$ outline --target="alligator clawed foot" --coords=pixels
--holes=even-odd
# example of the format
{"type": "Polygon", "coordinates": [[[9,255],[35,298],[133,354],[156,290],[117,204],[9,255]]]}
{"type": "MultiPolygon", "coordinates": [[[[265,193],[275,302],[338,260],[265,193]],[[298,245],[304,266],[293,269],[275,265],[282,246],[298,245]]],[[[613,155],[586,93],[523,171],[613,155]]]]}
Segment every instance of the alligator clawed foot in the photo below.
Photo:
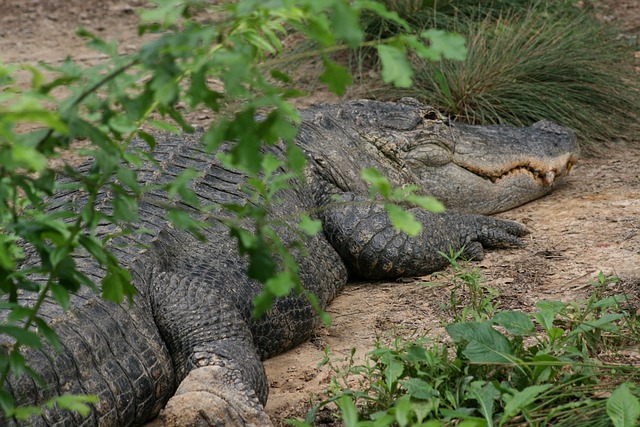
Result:
{"type": "Polygon", "coordinates": [[[161,413],[160,418],[163,426],[168,427],[267,427],[272,425],[262,406],[255,395],[247,391],[247,387],[241,384],[226,382],[220,370],[225,368],[213,366],[209,366],[194,369],[180,385],[176,393],[169,401],[161,413]]]}

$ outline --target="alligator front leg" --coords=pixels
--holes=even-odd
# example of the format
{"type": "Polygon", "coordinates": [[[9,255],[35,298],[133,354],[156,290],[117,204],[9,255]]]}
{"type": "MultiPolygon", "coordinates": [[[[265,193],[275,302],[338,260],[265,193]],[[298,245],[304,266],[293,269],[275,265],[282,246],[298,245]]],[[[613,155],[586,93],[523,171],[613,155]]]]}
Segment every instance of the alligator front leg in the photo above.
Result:
{"type": "MultiPolygon", "coordinates": [[[[179,387],[159,416],[166,426],[267,426],[271,424],[263,408],[268,392],[266,375],[247,322],[247,315],[238,308],[239,298],[250,299],[246,276],[240,273],[237,257],[212,256],[205,245],[194,245],[186,234],[171,230],[161,233],[155,245],[156,256],[161,262],[150,269],[148,280],[155,321],[171,355],[179,387]]],[[[212,234],[210,244],[220,246],[212,234]]]]}
{"type": "Polygon", "coordinates": [[[527,229],[519,223],[478,215],[461,214],[453,212],[436,214],[420,209],[410,210],[423,225],[421,233],[415,237],[411,237],[393,227],[388,215],[382,205],[369,202],[365,198],[346,193],[342,197],[344,203],[327,206],[322,215],[327,238],[346,263],[353,274],[361,278],[378,279],[427,274],[445,267],[448,262],[442,254],[463,249],[463,255],[468,259],[480,260],[484,255],[484,248],[519,246],[523,244],[519,238],[528,233],[527,229]]]}
{"type": "Polygon", "coordinates": [[[155,278],[168,291],[168,297],[155,307],[156,321],[173,358],[176,373],[180,381],[179,387],[160,415],[165,426],[179,427],[188,426],[267,426],[271,423],[263,408],[268,392],[266,377],[262,363],[256,351],[250,331],[245,321],[224,292],[220,292],[209,280],[169,273],[164,273],[155,278]]]}

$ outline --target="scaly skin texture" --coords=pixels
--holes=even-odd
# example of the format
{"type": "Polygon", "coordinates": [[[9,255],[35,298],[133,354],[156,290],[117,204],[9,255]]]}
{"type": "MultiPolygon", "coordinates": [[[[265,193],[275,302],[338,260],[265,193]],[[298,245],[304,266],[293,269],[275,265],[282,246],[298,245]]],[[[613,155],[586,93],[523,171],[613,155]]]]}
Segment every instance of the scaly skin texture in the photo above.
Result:
{"type": "MultiPolygon", "coordinates": [[[[87,289],[73,297],[70,313],[63,313],[52,300],[44,304],[44,315],[61,337],[64,349],[59,355],[50,348],[24,350],[27,361],[43,378],[44,387],[25,377],[11,377],[5,385],[21,406],[39,404],[60,393],[97,394],[101,400],[88,418],[55,409],[46,409],[43,415],[30,418],[24,425],[89,425],[118,426],[139,425],[158,414],[167,426],[269,426],[263,407],[269,390],[261,360],[307,340],[318,320],[307,299],[294,295],[279,299],[265,316],[255,321],[251,315],[251,302],[261,287],[245,275],[247,263],[221,223],[209,219],[205,243],[168,225],[163,207],[167,196],[159,191],[147,193],[139,202],[141,219],[133,228],[151,230],[150,234],[127,234],[113,239],[112,248],[122,264],[129,268],[139,293],[132,306],[104,302],[87,289]]],[[[575,159],[575,141],[570,131],[548,123],[525,129],[472,127],[448,124],[434,116],[429,108],[412,102],[395,104],[361,101],[332,106],[320,106],[302,113],[303,120],[298,141],[309,159],[305,184],[283,192],[282,203],[273,207],[270,218],[295,218],[295,214],[319,209],[325,232],[302,242],[310,256],[297,255],[304,287],[315,293],[324,308],[351,276],[378,279],[425,274],[441,268],[447,263],[437,252],[463,249],[469,258],[482,259],[484,247],[520,246],[519,237],[528,232],[522,225],[479,215],[454,212],[435,214],[418,209],[411,210],[424,226],[420,236],[409,237],[395,230],[381,206],[366,199],[367,189],[358,172],[363,167],[376,166],[397,185],[420,184],[429,193],[427,165],[456,163],[459,156],[471,156],[464,139],[473,135],[489,146],[493,137],[503,145],[481,150],[481,159],[495,157],[482,172],[505,184],[513,174],[532,180],[532,186],[505,186],[487,194],[515,193],[479,203],[482,194],[458,192],[455,179],[450,178],[455,205],[464,206],[466,211],[493,211],[515,203],[523,203],[549,190],[549,181],[541,192],[527,192],[542,182],[566,173],[575,159]],[[535,164],[539,172],[504,172],[504,163],[524,169],[535,164]],[[507,153],[503,163],[495,153],[507,153]],[[343,200],[335,204],[333,195],[343,200]]],[[[159,169],[149,164],[142,166],[138,177],[142,185],[162,183],[190,167],[202,172],[191,188],[208,203],[249,203],[241,189],[243,175],[227,169],[198,147],[198,135],[160,137],[155,156],[160,163],[159,169]]],[[[106,273],[87,256],[80,255],[75,259],[80,268],[98,283],[106,273]]],[[[285,244],[301,238],[285,226],[277,230],[285,244]]],[[[55,199],[66,203],[86,197],[78,193],[60,193],[55,199]]],[[[105,224],[98,235],[118,231],[105,224]]],[[[100,194],[99,204],[104,206],[110,195],[100,194]]],[[[14,425],[16,420],[4,419],[3,425],[14,425]]]]}

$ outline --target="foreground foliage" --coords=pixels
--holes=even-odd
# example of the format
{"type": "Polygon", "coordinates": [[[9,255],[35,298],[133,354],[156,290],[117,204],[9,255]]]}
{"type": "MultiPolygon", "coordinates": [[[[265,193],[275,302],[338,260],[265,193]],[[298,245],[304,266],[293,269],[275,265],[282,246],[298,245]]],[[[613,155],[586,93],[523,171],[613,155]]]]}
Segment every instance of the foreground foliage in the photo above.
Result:
{"type": "MultiPolygon", "coordinates": [[[[390,346],[379,342],[363,364],[354,363],[354,349],[347,360],[326,360],[336,372],[326,400],[310,411],[305,422],[295,421],[298,426],[310,425],[319,410],[330,403],[336,403],[345,426],[450,426],[482,427],[510,425],[545,426],[636,426],[640,418],[640,372],[637,366],[624,363],[624,358],[605,360],[621,350],[638,348],[640,344],[640,319],[635,308],[624,295],[605,295],[606,285],[615,279],[600,275],[589,300],[577,302],[539,301],[531,314],[515,311],[487,311],[488,302],[476,299],[467,312],[468,319],[459,318],[445,327],[452,344],[436,344],[426,338],[415,340],[394,339],[390,346]]],[[[477,286],[466,279],[468,271],[456,268],[455,273],[461,281],[469,283],[471,294],[478,291],[477,286]]]]}
{"type": "MultiPolygon", "coordinates": [[[[0,331],[10,343],[0,348],[0,407],[6,416],[27,417],[41,408],[16,408],[4,384],[9,375],[36,375],[25,363],[21,348],[40,347],[46,341],[58,349],[62,345],[40,309],[48,297],[68,311],[71,294],[86,285],[112,302],[132,301],[136,293],[129,273],[109,250],[111,236],[97,238],[97,225],[113,224],[116,233],[131,233],[126,225],[138,218],[138,200],[149,190],[164,190],[167,195],[167,217],[173,225],[196,233],[205,224],[192,218],[183,206],[209,213],[226,211],[222,217],[250,263],[247,275],[266,284],[255,305],[256,316],[265,311],[273,299],[294,290],[303,293],[294,260],[265,220],[269,204],[277,201],[277,191],[288,185],[290,177],[301,174],[306,159],[294,144],[298,114],[287,100],[302,95],[281,65],[282,40],[292,33],[314,40],[319,48],[307,55],[321,58],[325,70],[319,79],[338,95],[343,93],[352,80],[346,69],[329,58],[328,52],[354,48],[365,42],[358,16],[364,10],[384,17],[409,30],[409,25],[375,1],[247,0],[218,4],[199,0],[154,0],[155,7],[141,11],[140,34],[153,33],[152,40],[133,54],[121,55],[118,46],[80,28],[79,32],[91,46],[111,59],[88,69],[68,60],[60,65],[0,65],[0,307],[6,314],[0,324],[0,331]],[[200,201],[188,184],[200,171],[189,170],[159,188],[140,188],[135,168],[148,159],[156,143],[151,130],[176,133],[193,131],[184,115],[184,105],[191,109],[207,108],[217,119],[205,133],[202,144],[214,155],[224,141],[236,141],[223,158],[227,166],[246,173],[248,198],[257,202],[250,207],[233,205],[212,206],[200,201]],[[78,152],[94,160],[86,175],[69,165],[54,171],[49,159],[64,156],[76,140],[86,141],[78,152]],[[88,254],[106,271],[102,283],[94,283],[75,266],[74,254],[88,254]],[[57,191],[76,190],[88,196],[64,213],[51,211],[57,191]],[[288,148],[284,162],[262,154],[262,145],[282,143],[288,148]],[[147,142],[149,151],[132,151],[127,149],[134,136],[147,142]],[[96,201],[103,190],[113,194],[109,205],[98,209],[96,201]],[[31,73],[31,87],[22,88],[16,75],[21,72],[31,73]],[[63,185],[54,178],[58,171],[70,179],[63,185]],[[24,301],[23,295],[33,295],[31,304],[24,301]]],[[[410,49],[418,56],[441,57],[451,48],[460,50],[460,38],[442,40],[424,32],[395,35],[392,40],[372,42],[380,52],[386,82],[405,85],[411,83],[406,54],[410,49]]],[[[85,402],[95,402],[95,397],[64,397],[45,403],[87,413],[85,402]]],[[[306,216],[300,223],[300,233],[317,233],[317,223],[306,216]]]]}

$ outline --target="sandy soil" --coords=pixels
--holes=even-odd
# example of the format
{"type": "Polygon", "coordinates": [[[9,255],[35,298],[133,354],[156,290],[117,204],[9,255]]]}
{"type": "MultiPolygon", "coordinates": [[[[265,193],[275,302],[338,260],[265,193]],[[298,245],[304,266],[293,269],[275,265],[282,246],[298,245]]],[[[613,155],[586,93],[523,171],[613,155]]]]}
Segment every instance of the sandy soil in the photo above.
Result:
{"type": "MultiPolygon", "coordinates": [[[[522,249],[490,252],[484,261],[473,265],[480,268],[487,284],[500,291],[497,300],[501,307],[528,309],[541,299],[577,300],[589,292],[589,284],[600,271],[617,275],[621,280],[616,287],[640,296],[640,147],[613,146],[600,156],[582,159],[568,179],[549,196],[500,215],[526,224],[533,232],[526,238],[527,246],[522,249]]],[[[346,356],[353,347],[361,355],[371,348],[375,339],[396,332],[407,335],[438,331],[449,314],[443,307],[448,301],[449,286],[445,283],[425,287],[424,282],[433,282],[433,276],[395,283],[352,283],[328,308],[334,322],[332,328],[319,328],[310,342],[266,362],[271,389],[267,410],[275,425],[282,425],[285,418],[303,415],[310,406],[310,399],[324,390],[330,379],[330,369],[317,366],[324,356],[324,348],[328,346],[336,356],[346,356]]],[[[105,58],[84,46],[84,41],[74,35],[76,26],[81,25],[102,36],[119,41],[124,52],[137,46],[135,8],[146,3],[140,0],[3,0],[0,4],[0,59],[6,63],[30,63],[41,61],[56,65],[70,55],[88,64],[105,58]]],[[[621,27],[621,36],[640,47],[640,2],[610,0],[594,2],[600,17],[621,27]]],[[[195,116],[195,122],[208,118],[195,116]]]]}

